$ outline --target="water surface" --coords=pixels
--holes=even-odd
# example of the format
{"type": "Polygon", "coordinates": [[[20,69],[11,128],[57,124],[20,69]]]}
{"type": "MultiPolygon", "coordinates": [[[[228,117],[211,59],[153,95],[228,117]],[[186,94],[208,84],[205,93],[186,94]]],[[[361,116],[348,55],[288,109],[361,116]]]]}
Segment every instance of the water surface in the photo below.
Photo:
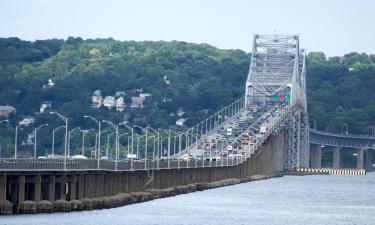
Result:
{"type": "Polygon", "coordinates": [[[254,224],[281,225],[295,224],[300,225],[304,224],[309,225],[352,225],[356,224],[360,225],[375,224],[375,173],[371,173],[366,176],[327,176],[323,175],[305,176],[290,176],[229,186],[221,188],[186,194],[118,208],[80,212],[5,216],[0,217],[0,224],[35,225],[47,224],[52,225],[98,224],[103,225],[115,225],[119,224],[134,225],[142,224],[159,225],[177,224],[182,225],[195,225],[199,224],[212,225],[231,225],[254,224]]]}

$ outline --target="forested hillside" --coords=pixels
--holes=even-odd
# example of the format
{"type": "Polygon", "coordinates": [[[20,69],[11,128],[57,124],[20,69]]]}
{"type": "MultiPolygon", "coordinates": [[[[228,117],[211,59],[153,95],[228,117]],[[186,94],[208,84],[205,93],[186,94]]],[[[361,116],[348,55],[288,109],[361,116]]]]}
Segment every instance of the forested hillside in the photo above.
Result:
{"type": "MultiPolygon", "coordinates": [[[[244,85],[248,71],[250,55],[240,50],[222,50],[206,44],[196,44],[176,41],[168,42],[161,41],[153,42],[118,41],[111,39],[82,40],[81,38],[56,39],[31,42],[23,41],[16,38],[1,38],[0,43],[0,105],[11,105],[17,110],[9,115],[10,125],[0,124],[2,150],[11,153],[15,124],[27,116],[35,116],[35,124],[24,129],[20,134],[24,138],[37,125],[48,123],[53,128],[63,123],[47,112],[51,109],[69,117],[71,127],[95,128],[93,123],[83,119],[83,115],[90,115],[96,118],[119,122],[128,119],[130,123],[147,124],[157,128],[166,128],[175,125],[176,120],[182,117],[187,119],[185,126],[193,125],[209,114],[240,97],[244,94],[244,85]],[[95,90],[101,90],[103,97],[113,95],[117,92],[124,92],[125,110],[120,112],[106,107],[93,108],[91,98],[95,90]],[[150,93],[142,108],[130,107],[131,97],[136,97],[141,93],[150,93]],[[45,113],[39,113],[42,102],[47,102],[52,105],[45,113]],[[47,85],[50,79],[54,85],[47,85]],[[185,112],[179,116],[177,112],[185,112]]],[[[326,58],[323,53],[310,53],[307,58],[307,71],[309,111],[312,125],[316,123],[318,129],[340,132],[344,123],[349,126],[349,133],[370,133],[370,126],[375,124],[375,55],[351,53],[342,57],[326,58]]],[[[51,130],[44,129],[41,136],[47,138],[51,130]]],[[[50,144],[49,138],[40,143],[50,144]]]]}

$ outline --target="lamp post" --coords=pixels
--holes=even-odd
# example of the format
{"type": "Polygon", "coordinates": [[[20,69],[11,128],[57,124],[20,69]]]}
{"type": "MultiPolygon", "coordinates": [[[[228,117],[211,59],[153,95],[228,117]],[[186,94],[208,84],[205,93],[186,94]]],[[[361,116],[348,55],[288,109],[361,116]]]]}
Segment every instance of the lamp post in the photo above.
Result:
{"type": "MultiPolygon", "coordinates": [[[[119,123],[118,126],[123,125],[131,131],[131,167],[130,165],[131,169],[132,170],[133,170],[134,158],[134,127],[132,127],[126,124],[125,120],[124,122],[119,123]]],[[[128,151],[129,153],[129,149],[128,147],[128,151]]],[[[137,156],[138,158],[138,155],[137,156]]]]}
{"type": "Polygon", "coordinates": [[[77,128],[74,128],[69,131],[68,132],[68,156],[70,159],[70,145],[71,133],[72,133],[76,130],[78,129],[79,131],[80,127],[75,127],[77,128]]]}
{"type": "Polygon", "coordinates": [[[345,134],[348,135],[348,124],[344,123],[341,125],[341,133],[344,134],[344,131],[343,133],[344,129],[342,128],[346,127],[346,133],[345,134]]]}
{"type": "Polygon", "coordinates": [[[18,125],[16,125],[15,130],[15,136],[14,151],[14,157],[16,160],[17,156],[17,143],[18,129],[18,125]]]}
{"type": "Polygon", "coordinates": [[[374,136],[375,136],[375,126],[369,126],[371,129],[371,135],[374,136]]]}
{"type": "Polygon", "coordinates": [[[97,146],[98,145],[96,149],[97,149],[96,155],[97,157],[97,167],[99,170],[100,166],[100,157],[101,145],[100,141],[101,137],[101,121],[98,120],[91,116],[85,115],[84,114],[84,118],[88,118],[94,121],[98,126],[98,142],[97,146]]]}
{"type": "Polygon", "coordinates": [[[80,130],[81,133],[82,131],[82,144],[81,155],[84,156],[85,141],[85,137],[89,131],[94,131],[94,129],[91,129],[87,130],[80,130]]]}
{"type": "MultiPolygon", "coordinates": [[[[148,125],[145,129],[149,129],[153,132],[157,134],[158,144],[159,146],[159,130],[161,129],[156,130],[148,125]]],[[[155,148],[153,148],[153,160],[155,160],[155,148]]],[[[154,143],[155,141],[155,135],[154,137],[154,143]]]]}
{"type": "Polygon", "coordinates": [[[48,124],[41,124],[43,125],[38,126],[40,127],[34,128],[34,159],[36,159],[36,148],[37,144],[36,146],[37,142],[37,131],[41,128],[45,126],[48,126],[48,124]]]}
{"type": "MultiPolygon", "coordinates": [[[[119,150],[118,141],[118,125],[117,125],[112,122],[107,120],[103,120],[103,122],[108,124],[112,126],[115,130],[115,170],[117,170],[118,159],[119,153],[118,155],[119,150]]],[[[98,162],[100,158],[100,151],[98,151],[98,162]]],[[[99,166],[99,163],[98,164],[99,166]]]]}
{"type": "Polygon", "coordinates": [[[132,126],[135,128],[135,127],[139,128],[143,131],[145,131],[145,154],[144,152],[145,158],[145,169],[147,169],[147,151],[148,143],[148,139],[147,134],[148,136],[147,127],[145,128],[142,127],[137,125],[132,126]]]}
{"type": "MultiPolygon", "coordinates": [[[[125,135],[128,135],[130,133],[124,133],[118,136],[118,145],[119,147],[120,138],[125,135]]],[[[128,144],[129,146],[129,141],[128,144]]],[[[120,149],[119,148],[119,150],[120,150],[120,149]]]]}
{"type": "Polygon", "coordinates": [[[63,125],[58,127],[54,129],[53,128],[52,137],[52,156],[54,156],[54,152],[55,142],[55,133],[60,129],[66,126],[63,125]]]}
{"type": "Polygon", "coordinates": [[[67,152],[67,144],[68,128],[68,118],[63,116],[60,114],[56,112],[50,112],[50,114],[54,114],[61,118],[65,123],[65,132],[64,149],[64,162],[63,169],[66,170],[67,152]]]}
{"type": "Polygon", "coordinates": [[[109,147],[109,142],[111,135],[115,134],[117,132],[114,132],[107,134],[107,141],[106,152],[106,156],[108,160],[109,158],[109,151],[110,145],[109,147]]]}

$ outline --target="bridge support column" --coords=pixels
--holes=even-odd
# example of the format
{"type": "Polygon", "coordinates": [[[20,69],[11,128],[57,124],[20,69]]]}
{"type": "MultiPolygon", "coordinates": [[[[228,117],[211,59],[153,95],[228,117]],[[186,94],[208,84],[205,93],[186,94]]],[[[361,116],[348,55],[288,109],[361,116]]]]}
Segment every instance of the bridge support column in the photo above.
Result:
{"type": "Polygon", "coordinates": [[[311,148],[311,167],[314,168],[321,168],[321,162],[322,150],[321,145],[312,145],[311,148]]]}
{"type": "Polygon", "coordinates": [[[42,176],[38,175],[36,176],[35,177],[34,195],[34,201],[37,202],[41,201],[41,177],[42,176]]]}
{"type": "Polygon", "coordinates": [[[6,175],[0,175],[0,203],[2,200],[6,200],[6,186],[7,188],[6,179],[6,175]]]}
{"type": "Polygon", "coordinates": [[[61,175],[61,179],[60,188],[61,186],[60,193],[60,199],[66,200],[66,180],[67,180],[65,175],[63,175],[62,177],[61,175]]]}
{"type": "Polygon", "coordinates": [[[52,175],[50,177],[49,175],[48,191],[48,199],[50,202],[54,202],[55,198],[55,177],[56,176],[52,175]]]}
{"type": "Polygon", "coordinates": [[[18,209],[23,202],[24,202],[25,198],[25,177],[24,175],[20,175],[18,178],[18,209]]]}
{"type": "Polygon", "coordinates": [[[84,198],[84,175],[78,175],[78,181],[77,179],[78,187],[78,191],[77,189],[78,195],[78,199],[80,200],[84,198]]]}
{"type": "Polygon", "coordinates": [[[363,162],[364,162],[363,158],[364,160],[364,150],[362,149],[358,149],[357,154],[358,154],[357,157],[357,169],[363,169],[364,167],[363,162]]]}
{"type": "Polygon", "coordinates": [[[366,170],[367,172],[371,172],[372,170],[372,160],[373,154],[372,149],[368,149],[367,151],[366,164],[366,170]]]}
{"type": "Polygon", "coordinates": [[[333,151],[333,168],[338,169],[340,168],[340,149],[339,147],[335,147],[333,151]]]}
{"type": "Polygon", "coordinates": [[[78,199],[77,198],[77,177],[76,175],[72,175],[70,181],[71,181],[70,184],[70,191],[69,189],[70,195],[70,200],[78,199]]]}

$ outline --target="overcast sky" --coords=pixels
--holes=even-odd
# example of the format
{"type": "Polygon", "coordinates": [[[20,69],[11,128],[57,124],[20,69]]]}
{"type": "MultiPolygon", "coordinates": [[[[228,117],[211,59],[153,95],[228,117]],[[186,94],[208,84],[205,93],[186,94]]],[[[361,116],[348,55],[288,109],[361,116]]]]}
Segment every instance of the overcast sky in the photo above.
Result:
{"type": "Polygon", "coordinates": [[[57,38],[66,38],[70,36],[79,36],[83,38],[104,38],[111,37],[118,40],[177,40],[198,43],[208,43],[220,48],[233,49],[238,48],[249,52],[251,48],[252,37],[254,33],[276,33],[300,34],[301,46],[310,51],[324,51],[328,56],[341,55],[354,51],[375,54],[375,0],[225,0],[88,0],[0,0],[0,37],[17,37],[27,40],[57,38]]]}

